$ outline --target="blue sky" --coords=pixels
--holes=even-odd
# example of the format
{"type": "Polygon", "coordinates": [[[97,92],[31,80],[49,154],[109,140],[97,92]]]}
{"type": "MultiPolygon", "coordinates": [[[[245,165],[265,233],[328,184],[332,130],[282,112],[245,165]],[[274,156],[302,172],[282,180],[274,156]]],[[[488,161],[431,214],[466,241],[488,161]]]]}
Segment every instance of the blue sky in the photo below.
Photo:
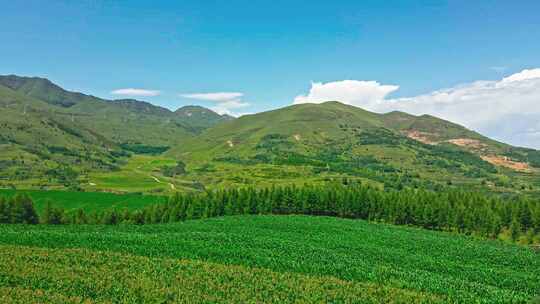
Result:
{"type": "MultiPolygon", "coordinates": [[[[119,98],[129,96],[110,94],[116,90],[129,88],[159,91],[134,97],[173,109],[190,103],[214,107],[224,99],[181,97],[204,93],[236,93],[232,107],[220,110],[240,112],[256,112],[292,104],[298,95],[309,95],[313,82],[322,84],[344,80],[372,80],[382,84],[400,86],[382,97],[393,99],[425,95],[444,88],[453,88],[479,80],[497,81],[523,70],[540,67],[540,1],[247,1],[2,1],[0,16],[3,25],[0,31],[0,73],[46,77],[66,88],[107,98],[119,98]]],[[[482,127],[471,126],[487,133],[482,127]]]]}

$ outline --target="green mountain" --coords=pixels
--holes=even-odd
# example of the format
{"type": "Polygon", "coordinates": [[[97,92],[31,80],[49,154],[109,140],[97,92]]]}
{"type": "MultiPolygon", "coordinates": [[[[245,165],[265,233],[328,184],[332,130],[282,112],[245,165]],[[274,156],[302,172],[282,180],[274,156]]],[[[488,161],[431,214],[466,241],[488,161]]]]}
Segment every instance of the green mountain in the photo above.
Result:
{"type": "Polygon", "coordinates": [[[24,188],[75,186],[110,191],[154,191],[195,190],[243,185],[267,185],[285,183],[323,182],[330,179],[356,179],[382,187],[419,187],[435,189],[442,187],[466,187],[490,192],[540,194],[540,151],[510,146],[490,139],[456,124],[428,115],[416,116],[400,112],[378,114],[337,102],[297,105],[234,119],[199,106],[189,106],[173,111],[141,101],[130,99],[106,100],[84,94],[67,91],[45,79],[11,76],[0,76],[0,188],[12,185],[24,188]]]}
{"type": "Polygon", "coordinates": [[[330,178],[346,178],[361,179],[387,187],[422,187],[433,188],[456,185],[507,193],[524,192],[537,193],[540,163],[533,161],[540,155],[534,150],[513,147],[490,139],[456,124],[427,115],[415,116],[399,112],[378,114],[337,102],[327,102],[322,104],[302,104],[257,114],[244,116],[208,129],[201,134],[170,150],[166,154],[179,158],[192,165],[194,173],[209,168],[219,168],[213,174],[214,179],[205,179],[205,175],[193,173],[194,177],[205,180],[205,184],[245,184],[257,179],[278,182],[283,181],[322,180],[330,178]]]}
{"type": "Polygon", "coordinates": [[[199,106],[185,106],[176,110],[175,113],[178,117],[180,117],[190,125],[200,130],[204,130],[224,121],[229,121],[235,119],[231,116],[227,115],[222,115],[218,114],[213,111],[203,107],[199,106]]]}
{"type": "Polygon", "coordinates": [[[189,139],[206,127],[218,122],[217,120],[200,123],[195,119],[186,119],[167,109],[137,100],[106,100],[84,94],[67,91],[44,78],[33,78],[10,75],[0,77],[0,171],[3,177],[11,183],[24,184],[32,187],[64,180],[85,172],[115,170],[124,162],[129,153],[160,153],[189,139]]]}

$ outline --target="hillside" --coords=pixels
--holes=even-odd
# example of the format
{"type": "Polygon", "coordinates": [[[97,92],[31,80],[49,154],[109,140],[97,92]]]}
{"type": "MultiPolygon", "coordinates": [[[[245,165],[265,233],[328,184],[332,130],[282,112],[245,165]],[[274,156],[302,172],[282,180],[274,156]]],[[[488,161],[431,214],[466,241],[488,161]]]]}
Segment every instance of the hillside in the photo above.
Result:
{"type": "MultiPolygon", "coordinates": [[[[430,116],[415,116],[399,112],[377,114],[337,102],[329,102],[321,104],[303,104],[247,116],[215,126],[183,144],[168,151],[167,155],[182,159],[193,166],[194,171],[209,167],[218,171],[213,173],[215,180],[207,179],[206,185],[221,182],[227,184],[261,176],[267,181],[272,178],[268,167],[280,168],[287,174],[294,176],[294,171],[304,179],[349,177],[369,180],[390,187],[421,187],[434,188],[450,185],[458,185],[499,192],[521,192],[536,193],[539,180],[539,164],[534,159],[539,155],[538,151],[513,147],[490,139],[456,124],[430,116]],[[236,181],[227,181],[227,172],[244,172],[236,176],[236,181]]],[[[194,178],[204,179],[204,174],[194,174],[194,178]]],[[[284,180],[277,171],[275,180],[284,180]]]]}
{"type": "Polygon", "coordinates": [[[12,76],[0,76],[0,148],[3,152],[0,156],[0,187],[41,188],[71,188],[104,191],[130,192],[197,191],[204,189],[248,185],[268,186],[274,184],[301,183],[320,183],[333,179],[358,179],[381,187],[400,188],[404,187],[437,189],[441,187],[457,186],[498,193],[540,195],[540,152],[511,146],[490,139],[456,124],[429,115],[415,116],[400,112],[378,114],[337,102],[296,105],[234,119],[199,106],[185,106],[174,112],[147,102],[132,99],[108,100],[65,90],[46,79],[12,76]]]}
{"type": "Polygon", "coordinates": [[[234,118],[228,115],[220,115],[206,108],[199,106],[185,106],[176,110],[174,113],[180,117],[190,125],[202,131],[202,130],[207,129],[215,125],[220,122],[233,120],[234,118]]]}
{"type": "Polygon", "coordinates": [[[188,120],[167,109],[137,100],[119,100],[109,101],[80,93],[70,92],[65,90],[46,79],[11,76],[0,76],[0,152],[0,170],[4,181],[0,180],[0,185],[15,184],[25,187],[39,187],[45,185],[77,185],[77,175],[100,171],[109,172],[118,168],[130,153],[160,153],[190,138],[203,129],[219,121],[207,121],[200,125],[196,119],[188,120]]]}
{"type": "Polygon", "coordinates": [[[539,292],[540,266],[537,254],[527,248],[438,232],[335,218],[298,216],[236,216],[172,224],[135,226],[0,226],[0,250],[2,259],[0,295],[10,300],[16,297],[57,297],[65,301],[76,298],[97,301],[161,303],[165,298],[173,302],[223,301],[236,302],[342,302],[361,301],[365,303],[525,303],[539,292]],[[11,293],[6,293],[6,286],[12,289],[11,293]]]}

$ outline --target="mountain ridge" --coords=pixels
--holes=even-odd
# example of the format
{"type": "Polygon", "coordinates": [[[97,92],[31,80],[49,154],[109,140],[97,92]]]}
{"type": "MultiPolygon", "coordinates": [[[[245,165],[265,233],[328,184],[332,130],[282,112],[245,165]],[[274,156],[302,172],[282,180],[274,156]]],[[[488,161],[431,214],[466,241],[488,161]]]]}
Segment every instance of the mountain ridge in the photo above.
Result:
{"type": "Polygon", "coordinates": [[[308,174],[315,176],[321,173],[332,176],[343,175],[378,181],[391,187],[402,185],[414,187],[420,184],[426,187],[450,184],[474,184],[479,188],[490,185],[512,185],[509,176],[524,175],[538,176],[540,163],[527,161],[528,154],[538,157],[538,151],[520,148],[497,142],[457,124],[431,116],[424,115],[418,116],[397,112],[379,114],[334,101],[317,104],[300,104],[241,117],[206,130],[199,136],[189,139],[185,144],[174,147],[165,154],[171,157],[180,158],[186,162],[202,166],[209,163],[216,163],[226,166],[240,165],[249,177],[257,166],[263,170],[267,166],[302,168],[311,168],[308,174]]]}
{"type": "MultiPolygon", "coordinates": [[[[11,76],[0,76],[0,132],[0,148],[4,152],[0,160],[0,170],[12,181],[18,173],[18,180],[40,180],[39,184],[47,184],[41,177],[58,174],[59,168],[72,168],[80,176],[86,176],[95,172],[113,172],[130,165],[131,155],[148,154],[168,158],[167,162],[180,161],[187,165],[187,169],[174,169],[173,178],[161,175],[162,179],[177,183],[223,187],[236,184],[296,182],[299,178],[298,172],[302,171],[306,179],[316,181],[343,177],[363,180],[387,187],[435,187],[454,184],[504,192],[535,191],[540,182],[540,151],[512,146],[495,141],[457,124],[428,115],[417,116],[397,111],[380,114],[335,101],[318,104],[300,104],[235,118],[218,114],[201,106],[184,106],[175,111],[134,99],[107,100],[62,89],[46,79],[11,76]],[[276,170],[286,172],[290,177],[276,178],[276,170]]],[[[155,177],[162,169],[156,168],[149,174],[155,177]]]]}

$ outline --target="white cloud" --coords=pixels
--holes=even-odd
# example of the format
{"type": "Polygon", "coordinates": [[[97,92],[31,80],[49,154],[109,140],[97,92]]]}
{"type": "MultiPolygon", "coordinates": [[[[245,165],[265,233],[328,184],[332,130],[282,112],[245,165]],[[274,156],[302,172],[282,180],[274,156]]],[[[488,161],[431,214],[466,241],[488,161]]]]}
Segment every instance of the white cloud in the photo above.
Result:
{"type": "Polygon", "coordinates": [[[297,96],[294,101],[294,104],[307,103],[319,103],[327,101],[338,101],[352,105],[367,107],[384,99],[389,94],[399,89],[399,86],[391,85],[382,85],[375,81],[342,80],[344,81],[339,81],[324,83],[313,83],[309,93],[306,95],[297,96]]]}
{"type": "Polygon", "coordinates": [[[125,89],[120,89],[112,91],[111,94],[115,95],[134,96],[146,96],[144,97],[152,96],[156,96],[160,95],[161,92],[157,90],[135,89],[137,88],[127,88],[125,89]]]}
{"type": "Polygon", "coordinates": [[[226,114],[237,117],[242,115],[240,114],[235,112],[234,110],[247,107],[251,105],[250,104],[246,102],[242,102],[238,100],[228,100],[230,101],[220,102],[218,103],[210,109],[221,115],[226,114]]]}
{"type": "Polygon", "coordinates": [[[300,96],[295,99],[294,103],[336,100],[377,112],[382,113],[394,110],[398,110],[418,115],[429,114],[458,123],[491,137],[512,144],[540,148],[540,69],[532,69],[519,72],[497,81],[479,81],[436,91],[426,94],[413,97],[392,99],[384,98],[390,93],[397,90],[398,86],[387,86],[372,82],[367,88],[365,82],[347,80],[334,82],[326,84],[313,84],[309,94],[305,96],[300,96]]]}
{"type": "Polygon", "coordinates": [[[221,115],[226,114],[233,116],[240,116],[234,110],[250,106],[250,104],[241,100],[244,94],[239,92],[215,92],[213,93],[200,93],[180,94],[181,97],[205,101],[210,101],[215,103],[215,105],[209,108],[221,115]]]}
{"type": "Polygon", "coordinates": [[[540,78],[540,68],[536,69],[526,69],[518,73],[516,73],[507,77],[503,78],[502,82],[510,82],[521,81],[540,78]]]}
{"type": "Polygon", "coordinates": [[[186,98],[202,100],[209,101],[221,102],[241,98],[243,95],[243,93],[235,92],[217,92],[215,93],[198,93],[184,94],[180,94],[180,96],[186,98]]]}

